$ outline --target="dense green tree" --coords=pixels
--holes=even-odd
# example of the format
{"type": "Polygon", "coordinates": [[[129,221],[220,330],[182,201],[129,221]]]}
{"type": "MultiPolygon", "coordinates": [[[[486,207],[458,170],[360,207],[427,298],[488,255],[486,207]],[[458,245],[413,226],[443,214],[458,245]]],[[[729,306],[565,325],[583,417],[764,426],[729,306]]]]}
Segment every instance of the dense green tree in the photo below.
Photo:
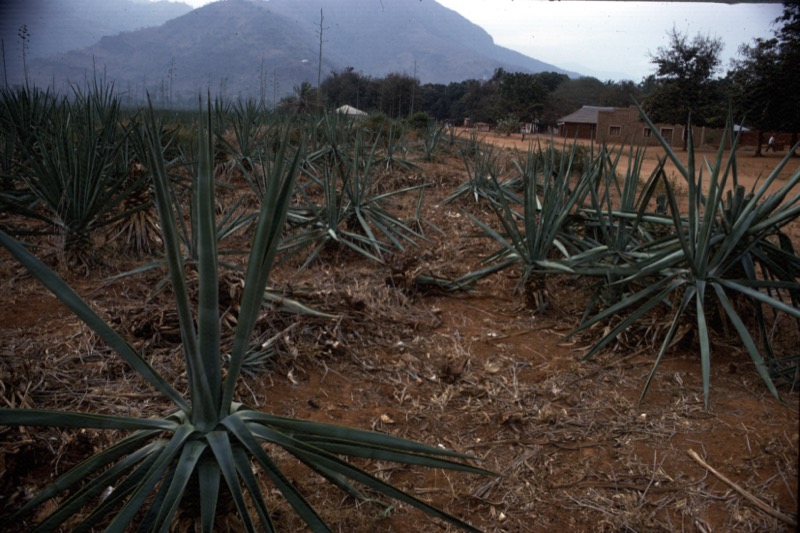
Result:
{"type": "Polygon", "coordinates": [[[464,102],[464,97],[467,90],[467,84],[463,82],[458,83],[452,83],[448,85],[445,98],[448,103],[448,111],[446,115],[447,119],[455,120],[460,123],[465,118],[470,115],[464,102]]]}
{"type": "Polygon", "coordinates": [[[342,71],[334,71],[322,82],[321,89],[327,105],[336,108],[346,104],[360,109],[371,109],[377,106],[378,83],[370,77],[355,71],[353,67],[348,67],[342,71]]]}
{"type": "Polygon", "coordinates": [[[384,79],[379,81],[379,88],[380,100],[379,105],[380,111],[393,118],[403,118],[415,111],[414,107],[416,95],[419,91],[419,81],[414,77],[398,73],[390,73],[384,79]]]}
{"type": "Polygon", "coordinates": [[[436,120],[440,121],[449,119],[462,118],[464,116],[458,116],[457,107],[458,101],[463,95],[463,90],[459,90],[461,85],[453,82],[447,85],[443,84],[426,84],[421,86],[417,99],[418,105],[414,106],[426,112],[436,120]]]}
{"type": "Polygon", "coordinates": [[[624,80],[616,82],[608,80],[605,84],[602,101],[604,105],[619,107],[626,107],[634,104],[634,99],[639,100],[640,96],[640,90],[637,84],[630,80],[624,80]]]}
{"type": "Polygon", "coordinates": [[[781,126],[784,131],[792,132],[792,146],[796,145],[800,134],[800,75],[800,3],[785,3],[783,15],[776,22],[782,25],[776,34],[780,44],[781,70],[783,76],[779,81],[780,97],[785,110],[784,119],[781,126]]]}
{"type": "Polygon", "coordinates": [[[551,93],[557,89],[562,83],[566,82],[570,79],[568,75],[554,72],[541,72],[533,75],[533,77],[546,88],[548,93],[551,93]]]}
{"type": "Polygon", "coordinates": [[[797,89],[800,84],[800,4],[785,4],[783,13],[775,22],[779,25],[773,38],[766,39],[758,38],[752,44],[740,46],[739,58],[734,61],[729,76],[731,83],[731,98],[736,111],[745,116],[748,125],[758,129],[758,144],[756,154],[760,155],[765,131],[775,130],[792,132],[792,144],[796,144],[800,122],[800,94],[797,89]]]}
{"type": "Polygon", "coordinates": [[[720,54],[723,46],[721,39],[698,35],[692,39],[673,28],[669,34],[670,46],[660,47],[650,60],[655,66],[655,86],[648,96],[644,103],[645,110],[654,122],[686,124],[690,117],[693,124],[718,126],[724,124],[727,108],[719,83],[715,77],[720,65],[720,54]]]}
{"type": "Polygon", "coordinates": [[[502,116],[501,106],[497,80],[494,79],[486,81],[482,80],[468,80],[466,83],[465,92],[461,100],[466,118],[470,118],[476,122],[493,122],[498,116],[502,116]]]}
{"type": "Polygon", "coordinates": [[[524,122],[537,122],[541,119],[548,92],[547,88],[534,74],[500,72],[499,80],[500,117],[494,117],[498,119],[509,116],[514,116],[524,122]]]}
{"type": "Polygon", "coordinates": [[[605,90],[605,84],[596,78],[590,77],[581,78],[568,80],[558,86],[550,96],[545,114],[545,122],[551,126],[555,126],[558,119],[575,111],[585,105],[603,105],[603,94],[605,90]]]}
{"type": "Polygon", "coordinates": [[[654,74],[650,74],[644,78],[636,85],[637,91],[639,97],[638,101],[646,101],[650,95],[655,91],[659,84],[654,74]]]}
{"type": "Polygon", "coordinates": [[[729,74],[732,84],[731,99],[737,114],[743,115],[748,126],[758,128],[758,137],[756,155],[760,157],[764,130],[778,129],[781,121],[782,103],[777,93],[779,89],[776,85],[779,78],[780,63],[777,51],[778,43],[777,39],[756,39],[753,45],[742,45],[739,50],[740,58],[733,62],[733,69],[729,74]]]}

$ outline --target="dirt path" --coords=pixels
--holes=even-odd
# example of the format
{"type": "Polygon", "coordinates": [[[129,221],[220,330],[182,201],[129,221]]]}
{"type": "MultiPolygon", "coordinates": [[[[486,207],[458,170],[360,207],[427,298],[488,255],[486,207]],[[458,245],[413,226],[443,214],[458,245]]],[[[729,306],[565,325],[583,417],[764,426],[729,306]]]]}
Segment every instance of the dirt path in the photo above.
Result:
{"type": "MultiPolygon", "coordinates": [[[[752,148],[746,147],[737,151],[736,159],[740,182],[748,190],[775,169],[787,152],[766,154],[755,158],[752,148]]],[[[479,138],[484,142],[489,142],[496,145],[519,150],[527,150],[530,143],[546,143],[555,142],[558,147],[571,147],[572,141],[561,138],[555,138],[545,135],[526,135],[524,141],[519,133],[508,136],[492,133],[480,133],[479,138]]],[[[651,146],[646,149],[642,175],[649,176],[657,166],[659,159],[665,155],[665,150],[659,146],[651,146]]],[[[800,168],[800,158],[794,158],[785,165],[773,189],[779,186],[800,168]]],[[[712,147],[704,147],[696,151],[699,166],[704,160],[711,164],[717,158],[717,150],[712,147]]],[[[669,177],[680,175],[674,163],[668,159],[664,170],[669,177]]],[[[685,166],[688,162],[688,153],[677,149],[676,153],[685,166]]],[[[627,164],[629,145],[624,150],[620,167],[625,170],[627,164]]],[[[592,145],[590,141],[579,139],[578,143],[588,148],[592,145]]],[[[466,137],[470,134],[470,130],[459,129],[459,135],[466,137]]],[[[730,151],[724,151],[723,161],[728,162],[730,151]]],[[[614,149],[620,149],[619,145],[611,145],[614,149]]],[[[704,175],[708,175],[705,168],[704,175]]]]}
{"type": "MultiPolygon", "coordinates": [[[[755,158],[754,148],[746,147],[737,151],[736,156],[737,175],[739,183],[748,192],[761,185],[786,156],[786,152],[765,154],[755,158]]],[[[570,148],[573,141],[549,137],[545,135],[526,135],[524,141],[519,133],[508,136],[492,133],[480,133],[479,137],[482,141],[506,148],[524,151],[528,149],[531,143],[543,143],[557,142],[556,146],[570,148]]],[[[714,147],[704,147],[696,151],[696,172],[703,170],[704,182],[704,189],[707,190],[709,172],[705,165],[712,165],[719,155],[714,147]]],[[[767,190],[771,193],[784,186],[787,180],[800,170],[800,157],[790,158],[767,190]]],[[[649,177],[665,155],[665,150],[659,146],[651,146],[646,149],[642,166],[642,177],[649,177]]],[[[666,174],[679,193],[685,193],[687,189],[681,174],[672,160],[668,158],[664,168],[666,174]]],[[[796,222],[789,225],[785,230],[794,242],[800,242],[800,223],[796,222]]],[[[619,168],[624,172],[628,167],[630,146],[622,147],[623,151],[620,159],[619,168]]],[[[679,149],[675,152],[684,166],[688,165],[688,153],[679,149]]],[[[459,129],[459,135],[467,138],[472,130],[459,129]]],[[[730,156],[730,151],[724,151],[723,156],[723,164],[727,164],[730,156]]],[[[592,147],[590,141],[579,139],[578,143],[588,148],[592,147]]],[[[730,180],[725,188],[731,191],[733,184],[730,180]]],[[[617,145],[611,145],[616,150],[621,148],[617,145]]]]}

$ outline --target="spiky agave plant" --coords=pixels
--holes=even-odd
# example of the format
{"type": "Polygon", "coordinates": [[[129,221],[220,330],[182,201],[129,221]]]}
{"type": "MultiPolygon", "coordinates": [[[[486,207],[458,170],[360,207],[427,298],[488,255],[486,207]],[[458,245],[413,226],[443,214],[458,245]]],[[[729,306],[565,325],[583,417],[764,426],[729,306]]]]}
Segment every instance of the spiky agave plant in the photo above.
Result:
{"type": "Polygon", "coordinates": [[[426,162],[432,162],[436,160],[437,155],[440,151],[446,136],[445,128],[442,125],[431,122],[421,133],[422,137],[419,143],[419,148],[421,152],[420,158],[426,162]]]}
{"type": "MultiPolygon", "coordinates": [[[[373,166],[380,133],[370,147],[364,139],[365,134],[362,128],[355,131],[351,147],[349,139],[341,144],[336,144],[334,135],[329,135],[331,142],[325,158],[318,158],[319,176],[307,169],[306,174],[323,190],[324,202],[318,205],[310,199],[304,189],[300,188],[299,193],[303,200],[305,215],[297,213],[293,220],[302,228],[284,243],[285,248],[298,250],[309,246],[311,250],[302,267],[311,263],[327,245],[335,243],[343,245],[376,262],[383,263],[384,254],[392,250],[404,251],[403,243],[416,245],[415,239],[425,237],[384,208],[383,203],[391,197],[422,188],[422,184],[384,192],[378,192],[373,166]]],[[[344,133],[338,138],[347,138],[344,133]]]]}
{"type": "MultiPolygon", "coordinates": [[[[642,260],[623,268],[618,265],[606,265],[612,275],[625,274],[618,283],[638,285],[638,289],[607,308],[584,320],[573,333],[585,330],[596,323],[612,320],[627,314],[597,342],[585,357],[591,357],[652,310],[665,305],[672,314],[669,327],[664,337],[640,399],[644,398],[662,358],[683,321],[691,319],[699,341],[702,380],[706,410],[709,402],[711,354],[710,319],[718,313],[732,325],[768,389],[776,399],[780,396],[769,373],[769,366],[737,303],[743,301],[758,323],[756,328],[765,333],[764,310],[769,309],[800,320],[797,298],[799,287],[800,260],[781,229],[800,216],[800,195],[794,190],[800,181],[800,169],[796,170],[785,182],[771,191],[781,171],[789,161],[789,155],[769,174],[761,185],[746,197],[740,193],[728,195],[725,190],[731,184],[738,191],[735,160],[736,139],[731,143],[729,160],[724,159],[725,135],[714,160],[698,170],[695,166],[695,155],[690,127],[688,137],[688,163],[683,164],[643,111],[643,117],[688,185],[688,213],[682,216],[673,187],[663,174],[675,234],[671,239],[654,241],[640,248],[642,260]],[[708,185],[704,187],[703,167],[707,173],[708,185]],[[790,297],[788,304],[781,295],[790,297]]],[[[772,353],[769,337],[762,335],[767,354],[772,353]]]]}
{"type": "Polygon", "coordinates": [[[266,141],[270,136],[270,128],[267,123],[266,118],[267,111],[264,106],[251,99],[237,101],[234,105],[230,114],[230,126],[233,131],[234,139],[232,143],[225,138],[225,124],[219,124],[222,141],[238,164],[250,168],[254,160],[258,159],[266,145],[266,141]]]}
{"type": "Polygon", "coordinates": [[[488,236],[501,246],[500,250],[485,259],[487,266],[467,274],[456,280],[457,284],[468,284],[509,267],[521,265],[522,269],[518,290],[524,290],[527,306],[543,311],[547,304],[546,277],[549,272],[573,273],[563,262],[552,261],[555,252],[565,259],[582,252],[581,237],[571,228],[576,209],[598,176],[602,158],[597,158],[585,172],[576,175],[572,170],[576,153],[574,147],[567,157],[566,152],[559,153],[551,147],[545,150],[530,147],[523,162],[516,162],[522,176],[523,187],[522,212],[518,214],[512,201],[516,198],[504,190],[493,174],[491,182],[495,192],[491,205],[503,230],[497,230],[468,213],[468,215],[488,236]]]}
{"type": "Polygon", "coordinates": [[[405,145],[406,133],[405,129],[402,124],[392,121],[389,126],[388,130],[383,136],[380,130],[376,133],[383,139],[383,153],[375,158],[374,162],[376,167],[380,166],[388,170],[394,169],[407,170],[415,170],[419,167],[407,159],[408,150],[405,145]]]}
{"type": "Polygon", "coordinates": [[[497,189],[493,186],[492,177],[498,176],[501,172],[501,166],[499,161],[500,153],[496,151],[493,145],[484,146],[477,140],[477,134],[473,134],[471,141],[461,152],[462,157],[468,177],[467,181],[458,186],[455,191],[446,198],[443,203],[448,204],[465,195],[471,195],[476,203],[481,198],[493,200],[497,189]]]}
{"type": "Polygon", "coordinates": [[[602,172],[594,187],[589,188],[589,195],[581,211],[580,231],[584,237],[585,252],[563,260],[564,264],[572,269],[579,275],[598,278],[584,312],[584,319],[597,311],[598,307],[607,307],[616,303],[633,290],[629,285],[621,282],[635,270],[635,264],[647,258],[658,248],[657,241],[670,242],[674,239],[672,218],[668,216],[661,206],[666,206],[666,196],[656,196],[666,158],[662,156],[647,180],[643,180],[641,172],[645,151],[643,145],[636,148],[631,144],[628,153],[628,165],[622,177],[619,164],[624,146],[615,152],[603,145],[597,154],[600,159],[602,172]],[[655,196],[657,205],[655,213],[649,208],[655,196]]]}
{"type": "MultiPolygon", "coordinates": [[[[22,158],[16,174],[37,201],[37,209],[18,210],[24,214],[43,220],[63,239],[63,250],[70,258],[82,264],[92,257],[95,233],[99,229],[126,217],[136,210],[138,205],[120,213],[118,208],[132,193],[142,189],[145,180],[130,179],[126,165],[120,166],[117,161],[125,146],[129,128],[122,125],[120,100],[114,93],[113,86],[96,83],[91,90],[83,91],[76,89],[73,99],[62,98],[48,103],[47,93],[40,97],[46,102],[26,106],[32,108],[46,107],[47,118],[39,121],[26,136],[20,136],[19,151],[22,158]]],[[[35,91],[27,98],[40,98],[35,91]]]]}
{"type": "Polygon", "coordinates": [[[235,390],[283,227],[300,154],[285,159],[287,138],[273,167],[269,187],[263,199],[248,264],[239,317],[227,372],[223,377],[218,300],[218,263],[215,234],[211,118],[209,107],[207,128],[202,128],[197,185],[199,298],[195,321],[190,304],[173,207],[170,200],[159,132],[151,109],[142,130],[148,144],[148,157],[179,320],[188,385],[188,396],[180,394],[66,284],[16,241],[0,231],[0,243],[152,386],[175,404],[175,410],[163,418],[141,418],[29,409],[0,409],[0,425],[39,426],[126,430],[132,433],[71,469],[27,503],[18,515],[57,495],[70,491],[57,508],[36,526],[38,531],[52,531],[82,509],[95,505],[75,530],[104,526],[110,532],[124,532],[137,520],[141,531],[167,531],[191,483],[199,495],[199,520],[202,531],[212,531],[220,493],[226,488],[246,531],[274,531],[270,510],[253,468],[258,467],[314,532],[330,529],[263,447],[268,443],[282,449],[338,487],[356,493],[354,482],[407,503],[472,532],[474,528],[383,481],[341,458],[347,456],[480,473],[486,472],[463,462],[467,456],[378,433],[293,419],[256,411],[234,400],[235,390]],[[100,495],[108,485],[115,489],[99,504],[100,495]]]}
{"type": "Polygon", "coordinates": [[[2,139],[2,159],[0,159],[0,212],[7,210],[19,212],[21,214],[46,220],[44,216],[38,213],[36,207],[36,197],[24,187],[24,183],[19,175],[24,147],[31,146],[35,141],[35,136],[47,119],[52,114],[57,102],[55,96],[48,90],[43,91],[34,86],[25,85],[15,89],[3,88],[0,92],[0,139],[2,139]]]}

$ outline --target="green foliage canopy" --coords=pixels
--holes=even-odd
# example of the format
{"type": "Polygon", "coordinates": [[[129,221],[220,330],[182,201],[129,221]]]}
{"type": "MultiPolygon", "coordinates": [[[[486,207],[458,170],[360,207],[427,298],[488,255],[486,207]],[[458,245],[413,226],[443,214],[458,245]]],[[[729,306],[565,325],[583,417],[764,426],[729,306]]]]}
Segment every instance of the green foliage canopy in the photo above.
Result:
{"type": "Polygon", "coordinates": [[[693,123],[699,125],[723,126],[725,118],[725,107],[718,81],[714,77],[720,65],[720,55],[723,45],[719,38],[697,35],[692,39],[673,28],[668,34],[670,42],[668,47],[660,47],[650,60],[656,66],[654,90],[645,99],[645,109],[654,122],[663,122],[677,124],[686,124],[690,116],[693,123]]]}
{"type": "Polygon", "coordinates": [[[785,4],[783,15],[775,21],[782,24],[775,32],[775,37],[768,39],[756,39],[752,44],[740,46],[740,58],[733,62],[733,67],[729,75],[732,82],[732,101],[737,110],[746,115],[748,124],[760,130],[777,130],[793,132],[795,137],[800,129],[800,95],[797,90],[800,84],[800,4],[785,4]]]}

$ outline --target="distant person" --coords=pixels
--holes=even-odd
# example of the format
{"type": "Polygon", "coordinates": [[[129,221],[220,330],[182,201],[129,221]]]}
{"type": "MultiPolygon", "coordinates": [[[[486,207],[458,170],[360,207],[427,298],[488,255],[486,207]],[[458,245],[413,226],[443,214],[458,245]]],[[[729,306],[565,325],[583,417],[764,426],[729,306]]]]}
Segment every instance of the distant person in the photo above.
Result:
{"type": "Polygon", "coordinates": [[[775,139],[774,135],[771,135],[768,141],[768,146],[767,144],[766,152],[770,151],[770,148],[774,153],[775,151],[775,139]]]}

